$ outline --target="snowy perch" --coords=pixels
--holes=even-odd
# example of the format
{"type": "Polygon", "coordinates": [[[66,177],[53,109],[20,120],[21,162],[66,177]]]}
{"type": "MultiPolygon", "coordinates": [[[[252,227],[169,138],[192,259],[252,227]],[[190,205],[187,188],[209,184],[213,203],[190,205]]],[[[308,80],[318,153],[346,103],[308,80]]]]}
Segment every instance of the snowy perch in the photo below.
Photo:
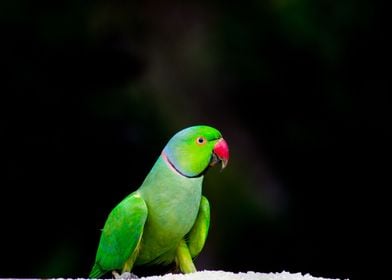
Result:
{"type": "Polygon", "coordinates": [[[245,273],[245,272],[236,273],[223,271],[208,271],[206,270],[188,274],[168,274],[161,276],[156,276],[144,277],[140,280],[338,280],[340,279],[322,278],[318,277],[314,277],[308,274],[294,273],[285,272],[277,273],[266,273],[254,272],[250,271],[245,273]]]}
{"type": "MultiPolygon", "coordinates": [[[[284,271],[280,273],[269,273],[251,272],[253,271],[236,273],[223,271],[211,271],[205,270],[187,274],[168,274],[161,276],[154,276],[138,278],[141,280],[341,280],[334,278],[336,279],[318,277],[314,277],[308,274],[294,273],[290,273],[284,271]]],[[[28,279],[16,279],[19,280],[37,280],[40,278],[30,278],[28,279]]],[[[77,278],[77,280],[89,280],[82,278],[77,278]]],[[[59,280],[65,278],[50,278],[59,280]]]]}
{"type": "MultiPolygon", "coordinates": [[[[280,273],[269,273],[251,272],[253,271],[236,273],[223,271],[200,271],[188,274],[168,274],[161,276],[154,276],[138,278],[141,280],[341,280],[334,278],[336,279],[318,277],[314,277],[308,274],[294,273],[290,273],[284,271],[280,273]]],[[[15,279],[18,280],[37,280],[40,278],[30,278],[28,279],[15,279]]],[[[77,278],[77,280],[89,280],[82,278],[77,278]]],[[[59,280],[65,278],[50,278],[59,280]]]]}

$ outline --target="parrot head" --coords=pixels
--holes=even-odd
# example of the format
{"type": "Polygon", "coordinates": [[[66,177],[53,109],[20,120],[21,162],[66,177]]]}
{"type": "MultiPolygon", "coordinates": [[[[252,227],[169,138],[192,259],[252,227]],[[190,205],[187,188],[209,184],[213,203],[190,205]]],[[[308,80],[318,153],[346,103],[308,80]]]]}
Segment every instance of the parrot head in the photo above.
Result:
{"type": "Polygon", "coordinates": [[[202,175],[207,170],[209,166],[213,166],[218,163],[222,163],[222,169],[226,167],[229,159],[229,149],[227,144],[218,130],[209,126],[200,125],[186,128],[175,134],[169,141],[162,152],[162,157],[171,167],[184,176],[189,177],[196,177],[202,175]]]}

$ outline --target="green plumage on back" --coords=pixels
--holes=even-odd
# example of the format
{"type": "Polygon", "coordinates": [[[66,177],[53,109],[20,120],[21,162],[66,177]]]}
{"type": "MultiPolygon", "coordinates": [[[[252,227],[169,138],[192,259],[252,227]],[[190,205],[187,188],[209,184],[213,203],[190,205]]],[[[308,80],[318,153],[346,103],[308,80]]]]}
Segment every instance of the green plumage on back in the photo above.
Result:
{"type": "Polygon", "coordinates": [[[229,156],[228,146],[218,130],[208,126],[195,126],[182,130],[173,136],[163,150],[161,154],[139,189],[131,194],[118,204],[109,214],[101,235],[95,262],[89,277],[98,278],[110,271],[119,270],[123,272],[130,272],[134,265],[165,264],[175,262],[183,273],[188,273],[196,270],[192,258],[198,255],[202,249],[206,240],[210,221],[208,200],[202,196],[202,186],[203,176],[208,167],[222,161],[222,167],[226,166],[229,156]]]}

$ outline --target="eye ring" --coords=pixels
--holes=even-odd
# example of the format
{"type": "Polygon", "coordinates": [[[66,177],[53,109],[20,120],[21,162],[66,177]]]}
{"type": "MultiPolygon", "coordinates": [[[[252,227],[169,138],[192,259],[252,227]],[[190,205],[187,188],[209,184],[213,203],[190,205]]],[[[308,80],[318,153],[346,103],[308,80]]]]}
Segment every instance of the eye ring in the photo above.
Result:
{"type": "Polygon", "coordinates": [[[200,136],[196,138],[196,143],[199,145],[203,145],[207,142],[205,137],[201,136],[200,136]]]}

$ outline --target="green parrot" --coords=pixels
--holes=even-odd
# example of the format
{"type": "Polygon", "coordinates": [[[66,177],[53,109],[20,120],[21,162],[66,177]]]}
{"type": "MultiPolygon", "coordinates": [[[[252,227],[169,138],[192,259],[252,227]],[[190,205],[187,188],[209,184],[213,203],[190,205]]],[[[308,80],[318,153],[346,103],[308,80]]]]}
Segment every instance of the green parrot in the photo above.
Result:
{"type": "Polygon", "coordinates": [[[222,169],[226,167],[229,159],[229,147],[218,130],[209,126],[199,125],[186,128],[178,132],[170,139],[140,187],[119,203],[110,213],[102,231],[94,265],[89,275],[90,278],[98,278],[111,270],[116,279],[125,275],[130,277],[133,266],[160,264],[166,265],[174,262],[181,272],[188,273],[197,271],[192,259],[201,252],[207,237],[210,221],[210,211],[208,199],[202,195],[202,184],[204,175],[208,168],[218,163],[222,163],[222,169]],[[115,270],[121,270],[123,275],[119,275],[115,270]]]}

